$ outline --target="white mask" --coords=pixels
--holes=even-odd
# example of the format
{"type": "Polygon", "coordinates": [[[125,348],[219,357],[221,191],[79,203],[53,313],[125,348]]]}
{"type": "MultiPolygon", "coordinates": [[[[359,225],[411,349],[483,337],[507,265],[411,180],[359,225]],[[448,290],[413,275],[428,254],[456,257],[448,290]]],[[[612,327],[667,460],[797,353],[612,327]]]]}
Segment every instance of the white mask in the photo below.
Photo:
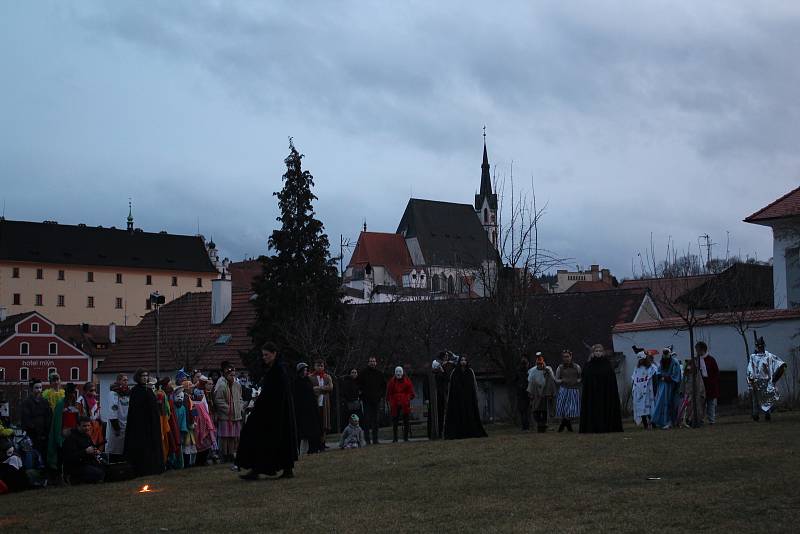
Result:
{"type": "Polygon", "coordinates": [[[401,379],[403,377],[404,373],[404,371],[402,367],[398,366],[395,370],[395,376],[397,379],[401,379]]]}

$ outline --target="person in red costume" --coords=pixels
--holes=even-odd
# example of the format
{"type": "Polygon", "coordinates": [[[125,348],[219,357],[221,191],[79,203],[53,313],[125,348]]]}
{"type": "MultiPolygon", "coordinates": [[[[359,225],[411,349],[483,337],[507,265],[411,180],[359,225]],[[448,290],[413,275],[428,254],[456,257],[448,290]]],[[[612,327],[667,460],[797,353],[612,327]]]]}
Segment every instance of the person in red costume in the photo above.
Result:
{"type": "Polygon", "coordinates": [[[398,426],[401,413],[403,420],[404,441],[409,441],[409,426],[410,404],[411,400],[415,397],[413,385],[410,379],[405,375],[402,366],[396,367],[394,376],[388,381],[387,388],[386,398],[390,408],[390,412],[393,423],[393,442],[398,442],[398,426]]]}

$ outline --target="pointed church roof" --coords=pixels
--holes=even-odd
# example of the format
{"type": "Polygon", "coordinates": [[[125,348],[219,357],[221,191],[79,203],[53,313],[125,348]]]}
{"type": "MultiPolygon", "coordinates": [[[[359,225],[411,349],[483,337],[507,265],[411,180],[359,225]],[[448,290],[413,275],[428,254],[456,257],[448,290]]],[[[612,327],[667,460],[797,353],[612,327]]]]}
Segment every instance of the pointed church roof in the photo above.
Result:
{"type": "Polygon", "coordinates": [[[471,205],[411,198],[408,203],[396,232],[407,239],[417,238],[426,265],[477,267],[487,260],[494,261],[497,257],[497,252],[490,242],[471,205]]]}
{"type": "Polygon", "coordinates": [[[480,210],[483,204],[484,199],[488,199],[489,208],[493,210],[497,210],[497,195],[493,193],[492,188],[490,172],[490,166],[488,160],[487,147],[484,139],[483,155],[480,190],[479,194],[475,196],[475,211],[480,210]]]}

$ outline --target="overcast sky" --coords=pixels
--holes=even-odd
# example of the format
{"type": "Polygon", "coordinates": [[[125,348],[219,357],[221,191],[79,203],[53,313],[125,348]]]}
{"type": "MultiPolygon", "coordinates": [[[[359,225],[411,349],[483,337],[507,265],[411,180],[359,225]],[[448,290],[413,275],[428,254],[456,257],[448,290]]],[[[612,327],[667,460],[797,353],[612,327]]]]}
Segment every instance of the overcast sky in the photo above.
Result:
{"type": "Polygon", "coordinates": [[[660,249],[670,236],[680,247],[697,246],[698,235],[709,233],[723,256],[729,236],[731,253],[770,258],[771,231],[740,220],[800,184],[800,61],[800,2],[626,2],[365,2],[212,2],[171,0],[162,2],[1,2],[0,11],[0,177],[6,218],[124,227],[129,196],[133,198],[136,224],[146,230],[194,234],[212,235],[224,254],[235,260],[266,253],[266,238],[276,224],[277,207],[272,192],[280,189],[290,135],[316,179],[317,211],[337,249],[340,233],[355,241],[364,218],[370,230],[394,232],[409,197],[470,203],[479,183],[484,124],[493,173],[509,182],[512,161],[516,187],[529,189],[533,179],[539,201],[549,203],[539,234],[543,245],[575,264],[609,266],[618,277],[630,276],[632,258],[649,246],[651,231],[660,249]]]}

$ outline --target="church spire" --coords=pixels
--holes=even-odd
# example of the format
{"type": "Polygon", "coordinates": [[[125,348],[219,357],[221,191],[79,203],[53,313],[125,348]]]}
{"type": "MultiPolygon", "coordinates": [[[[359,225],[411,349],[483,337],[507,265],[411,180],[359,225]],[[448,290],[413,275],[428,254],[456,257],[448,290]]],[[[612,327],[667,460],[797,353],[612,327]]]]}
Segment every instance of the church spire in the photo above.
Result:
{"type": "Polygon", "coordinates": [[[488,157],[485,137],[486,137],[484,126],[484,136],[483,159],[481,167],[482,171],[481,178],[480,195],[487,196],[492,194],[492,189],[490,173],[490,166],[488,161],[488,157]]]}
{"type": "Polygon", "coordinates": [[[132,203],[130,197],[129,199],[129,213],[127,219],[127,230],[131,233],[134,229],[134,220],[132,214],[132,203]]]}

